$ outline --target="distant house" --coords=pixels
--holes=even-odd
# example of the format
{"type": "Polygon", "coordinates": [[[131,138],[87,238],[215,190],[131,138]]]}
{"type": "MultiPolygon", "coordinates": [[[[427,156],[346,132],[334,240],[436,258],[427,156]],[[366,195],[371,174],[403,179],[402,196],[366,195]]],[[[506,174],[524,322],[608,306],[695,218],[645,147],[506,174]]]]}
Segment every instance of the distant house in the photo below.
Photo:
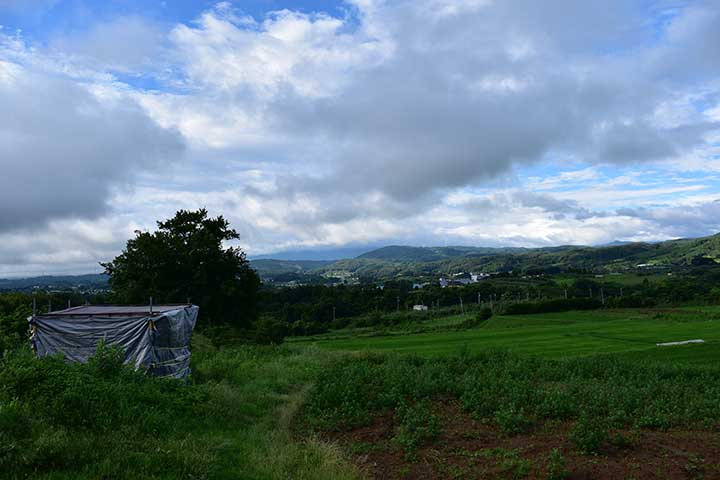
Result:
{"type": "Polygon", "coordinates": [[[475,283],[479,282],[482,279],[489,277],[490,275],[486,273],[472,273],[471,271],[470,277],[472,282],[475,283]]]}
{"type": "Polygon", "coordinates": [[[414,305],[413,308],[414,311],[427,311],[429,306],[417,304],[419,305],[414,305]]]}

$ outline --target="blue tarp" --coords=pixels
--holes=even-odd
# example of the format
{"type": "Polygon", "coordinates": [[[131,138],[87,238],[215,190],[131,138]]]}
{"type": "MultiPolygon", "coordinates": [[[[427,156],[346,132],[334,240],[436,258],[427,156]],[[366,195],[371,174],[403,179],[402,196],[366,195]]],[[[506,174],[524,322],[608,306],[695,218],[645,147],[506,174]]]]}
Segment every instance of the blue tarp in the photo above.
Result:
{"type": "Polygon", "coordinates": [[[137,369],[145,369],[156,376],[182,378],[190,374],[190,340],[197,318],[199,307],[192,305],[176,306],[158,306],[151,315],[148,307],[109,307],[95,306],[81,307],[28,318],[32,331],[31,341],[36,354],[40,357],[61,353],[68,361],[85,362],[96,352],[98,343],[104,340],[107,345],[118,345],[125,353],[125,363],[131,364],[137,369]]]}

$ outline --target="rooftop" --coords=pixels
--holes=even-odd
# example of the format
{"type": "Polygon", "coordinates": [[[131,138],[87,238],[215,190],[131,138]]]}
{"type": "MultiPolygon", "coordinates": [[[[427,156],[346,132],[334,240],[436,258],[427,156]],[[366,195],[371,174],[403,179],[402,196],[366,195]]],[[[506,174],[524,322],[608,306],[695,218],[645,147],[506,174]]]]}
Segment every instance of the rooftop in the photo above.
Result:
{"type": "MultiPolygon", "coordinates": [[[[151,315],[151,305],[83,305],[62,310],[39,314],[37,315],[42,317],[53,316],[120,316],[151,315]]],[[[170,311],[191,306],[190,304],[163,304],[152,306],[152,314],[161,314],[170,311]]]]}

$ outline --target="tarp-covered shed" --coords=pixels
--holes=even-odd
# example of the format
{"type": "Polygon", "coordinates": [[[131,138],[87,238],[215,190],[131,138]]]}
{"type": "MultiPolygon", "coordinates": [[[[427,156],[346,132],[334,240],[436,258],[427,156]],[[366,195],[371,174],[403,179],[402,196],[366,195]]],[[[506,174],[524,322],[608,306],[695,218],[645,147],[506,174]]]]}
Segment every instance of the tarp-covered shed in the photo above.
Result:
{"type": "Polygon", "coordinates": [[[155,376],[182,378],[190,374],[190,352],[189,345],[199,309],[196,305],[100,306],[86,305],[29,317],[32,333],[31,340],[33,348],[39,357],[61,353],[70,361],[85,362],[95,353],[99,342],[103,341],[109,345],[118,345],[125,353],[125,363],[132,364],[137,369],[146,369],[155,376]]]}

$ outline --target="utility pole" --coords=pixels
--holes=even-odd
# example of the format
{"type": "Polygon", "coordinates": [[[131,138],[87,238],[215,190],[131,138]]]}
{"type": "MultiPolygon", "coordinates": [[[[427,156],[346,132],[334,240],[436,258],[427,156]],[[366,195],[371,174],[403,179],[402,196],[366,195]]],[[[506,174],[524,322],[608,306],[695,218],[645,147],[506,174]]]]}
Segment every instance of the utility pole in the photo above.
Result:
{"type": "Polygon", "coordinates": [[[603,288],[601,287],[600,291],[601,295],[601,301],[602,305],[605,305],[605,301],[604,292],[603,288]]]}
{"type": "Polygon", "coordinates": [[[481,295],[479,292],[477,296],[477,302],[479,306],[481,303],[481,295]]]}
{"type": "Polygon", "coordinates": [[[48,298],[48,313],[51,313],[52,309],[52,303],[51,298],[48,298]]]}
{"type": "Polygon", "coordinates": [[[68,309],[72,308],[71,307],[71,299],[68,299],[67,306],[68,309]]]}
{"type": "Polygon", "coordinates": [[[462,296],[459,295],[460,304],[461,308],[461,314],[462,314],[466,313],[464,312],[464,308],[463,303],[462,296]]]}

